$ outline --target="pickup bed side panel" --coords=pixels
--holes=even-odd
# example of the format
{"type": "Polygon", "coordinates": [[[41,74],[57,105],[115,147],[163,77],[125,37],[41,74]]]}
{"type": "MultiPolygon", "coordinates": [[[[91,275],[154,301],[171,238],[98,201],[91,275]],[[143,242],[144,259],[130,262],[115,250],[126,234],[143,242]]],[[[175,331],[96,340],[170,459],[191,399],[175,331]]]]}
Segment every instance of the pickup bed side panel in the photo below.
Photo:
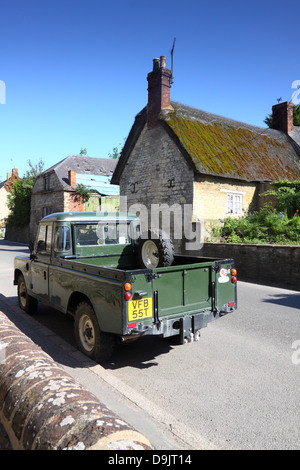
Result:
{"type": "Polygon", "coordinates": [[[124,282],[91,274],[78,271],[71,267],[51,266],[49,276],[49,282],[50,304],[54,307],[66,313],[71,297],[76,299],[76,295],[79,300],[84,296],[89,300],[92,305],[98,320],[100,329],[104,332],[109,332],[119,334],[123,334],[123,314],[122,295],[124,282]]]}

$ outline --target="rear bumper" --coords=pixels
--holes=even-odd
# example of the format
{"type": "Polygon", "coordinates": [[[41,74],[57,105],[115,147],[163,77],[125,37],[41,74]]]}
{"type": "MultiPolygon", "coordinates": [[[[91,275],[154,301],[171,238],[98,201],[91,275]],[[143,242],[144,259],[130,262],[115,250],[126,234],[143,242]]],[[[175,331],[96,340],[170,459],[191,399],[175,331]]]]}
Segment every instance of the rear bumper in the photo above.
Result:
{"type": "Polygon", "coordinates": [[[201,329],[207,326],[208,323],[235,310],[235,307],[227,307],[218,312],[214,312],[210,311],[205,313],[201,313],[169,319],[163,319],[155,323],[146,325],[141,322],[135,328],[131,330],[130,334],[123,337],[125,341],[139,336],[148,335],[160,335],[164,337],[179,336],[181,343],[196,341],[199,339],[201,329]]]}

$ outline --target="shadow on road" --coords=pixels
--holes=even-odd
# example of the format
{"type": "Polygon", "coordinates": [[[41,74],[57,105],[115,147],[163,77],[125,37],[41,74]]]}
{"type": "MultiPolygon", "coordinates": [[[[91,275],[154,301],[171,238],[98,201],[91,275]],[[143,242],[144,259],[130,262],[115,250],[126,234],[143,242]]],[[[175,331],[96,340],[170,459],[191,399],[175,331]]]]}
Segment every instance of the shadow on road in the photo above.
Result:
{"type": "MultiPolygon", "coordinates": [[[[78,367],[78,362],[72,359],[67,353],[67,349],[74,351],[77,349],[74,337],[74,323],[73,318],[45,305],[40,304],[36,314],[33,316],[28,315],[18,307],[17,297],[6,297],[0,294],[0,310],[27,336],[57,362],[70,367],[78,367]],[[67,343],[68,349],[63,346],[63,342],[67,343]],[[61,343],[60,347],[56,346],[61,343]]],[[[114,352],[110,361],[100,364],[107,369],[116,369],[128,366],[134,367],[142,369],[152,367],[158,364],[155,360],[156,357],[169,352],[173,348],[169,341],[160,337],[146,337],[129,343],[116,344],[114,352]]],[[[87,362],[87,368],[91,365],[87,362]]]]}
{"type": "Polygon", "coordinates": [[[107,369],[113,370],[128,366],[141,369],[146,369],[158,365],[158,361],[155,361],[155,357],[169,353],[173,346],[169,340],[161,337],[147,336],[131,342],[117,345],[111,360],[102,365],[107,369]]]}
{"type": "Polygon", "coordinates": [[[5,239],[0,239],[0,251],[4,251],[7,252],[12,251],[14,252],[28,254],[29,256],[29,249],[27,245],[4,240],[5,239]]]}
{"type": "Polygon", "coordinates": [[[273,296],[272,297],[268,299],[264,299],[263,302],[267,303],[271,303],[284,306],[285,307],[297,308],[300,309],[300,293],[298,294],[280,294],[273,296]]]}

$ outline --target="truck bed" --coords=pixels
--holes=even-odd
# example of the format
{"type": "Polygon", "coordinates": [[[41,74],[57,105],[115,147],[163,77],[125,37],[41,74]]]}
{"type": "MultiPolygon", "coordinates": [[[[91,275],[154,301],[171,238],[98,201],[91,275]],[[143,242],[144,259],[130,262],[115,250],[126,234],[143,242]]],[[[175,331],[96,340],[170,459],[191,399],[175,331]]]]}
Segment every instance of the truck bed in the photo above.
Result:
{"type": "MultiPolygon", "coordinates": [[[[73,264],[73,269],[77,269],[82,270],[82,266],[89,267],[99,267],[113,269],[123,271],[130,270],[128,271],[141,270],[135,256],[125,255],[110,255],[106,256],[100,255],[102,256],[81,257],[70,259],[60,259],[59,262],[63,266],[67,261],[68,267],[73,264]]],[[[172,266],[182,266],[194,264],[213,263],[217,261],[225,261],[218,258],[177,255],[174,259],[172,266]]]]}

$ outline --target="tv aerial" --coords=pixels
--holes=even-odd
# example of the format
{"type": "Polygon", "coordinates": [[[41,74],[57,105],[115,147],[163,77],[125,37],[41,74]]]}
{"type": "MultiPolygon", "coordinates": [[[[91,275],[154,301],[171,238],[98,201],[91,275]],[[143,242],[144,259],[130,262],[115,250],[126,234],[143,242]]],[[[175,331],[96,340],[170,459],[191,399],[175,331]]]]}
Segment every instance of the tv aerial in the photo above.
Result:
{"type": "Polygon", "coordinates": [[[174,38],[174,39],[171,51],[171,80],[170,82],[172,85],[173,81],[173,56],[175,44],[176,38],[174,38]]]}

